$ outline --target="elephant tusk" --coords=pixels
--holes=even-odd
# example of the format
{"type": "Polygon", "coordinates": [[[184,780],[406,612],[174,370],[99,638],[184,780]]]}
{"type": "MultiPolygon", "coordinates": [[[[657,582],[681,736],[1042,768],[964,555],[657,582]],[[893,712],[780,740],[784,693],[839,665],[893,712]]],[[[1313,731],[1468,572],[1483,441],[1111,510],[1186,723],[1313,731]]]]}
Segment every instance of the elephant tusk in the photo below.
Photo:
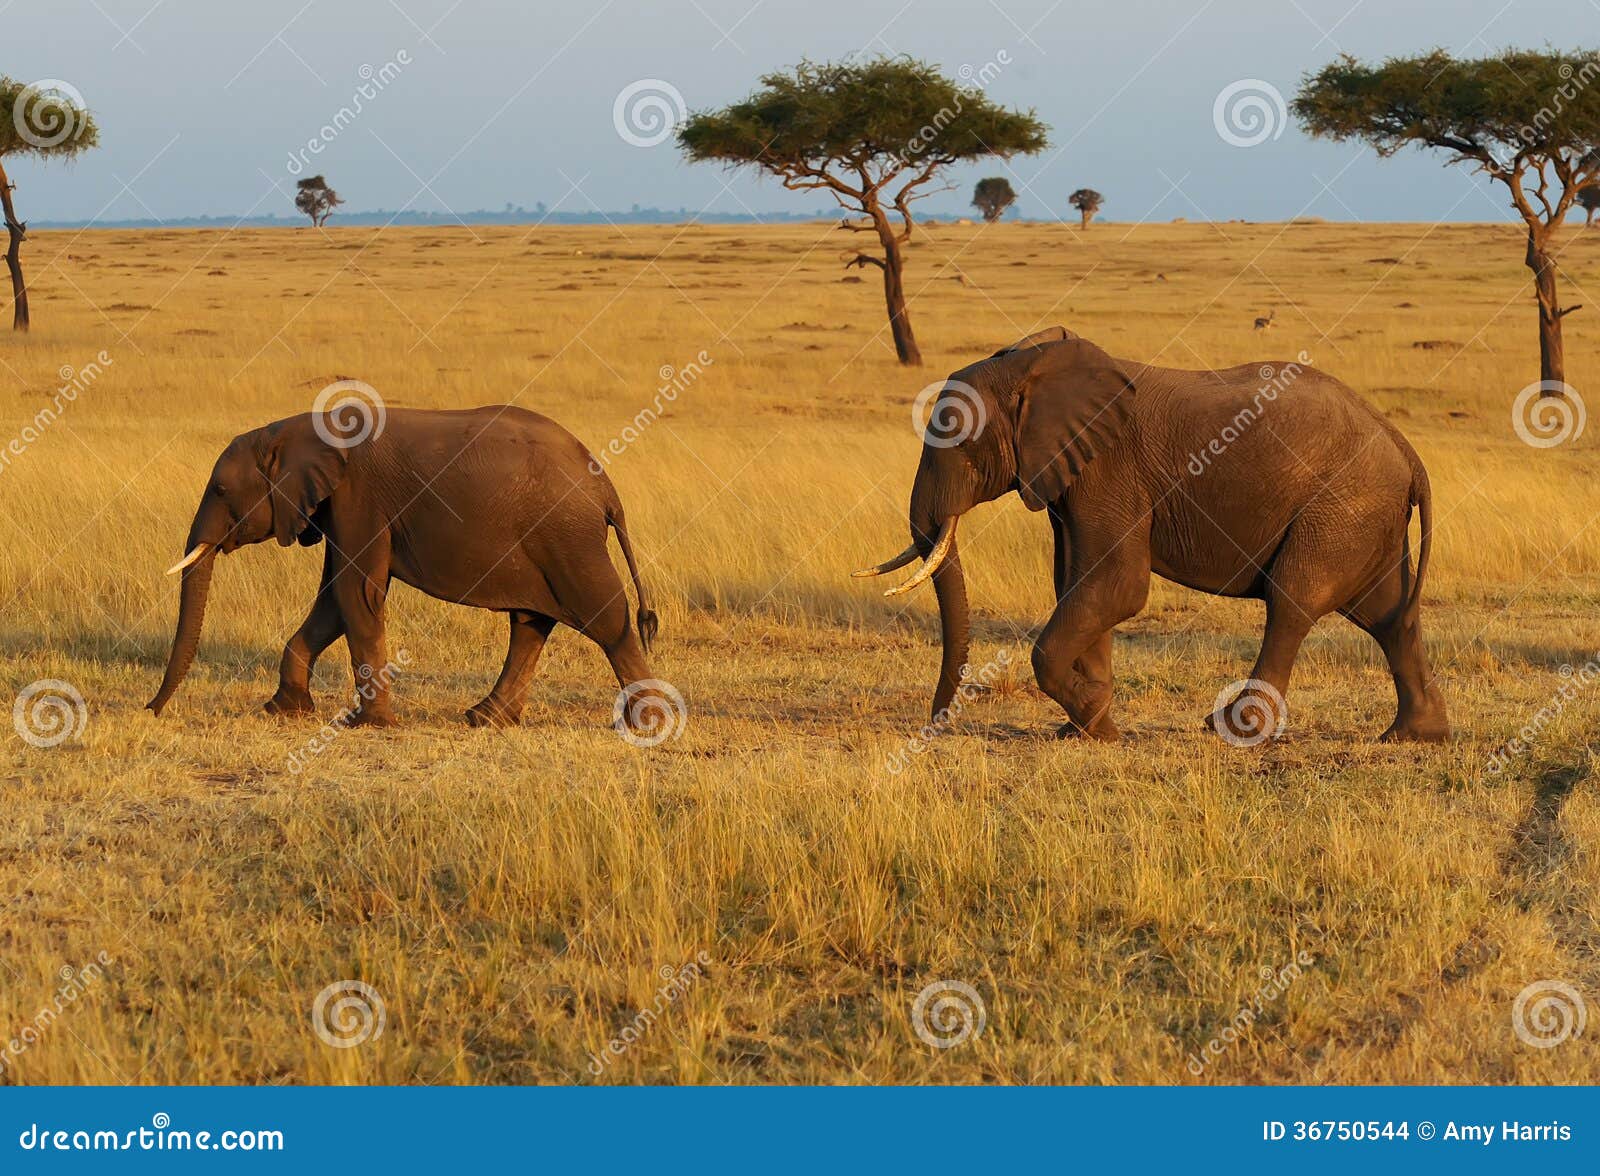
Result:
{"type": "Polygon", "coordinates": [[[168,569],[165,574],[170,575],[176,574],[191,566],[203,557],[214,545],[206,542],[201,542],[194,547],[182,560],[168,569]]]}
{"type": "Polygon", "coordinates": [[[916,545],[913,541],[905,550],[889,560],[874,567],[857,570],[852,573],[853,578],[867,578],[879,576],[898,569],[914,561],[917,557],[916,545]]]}
{"type": "Polygon", "coordinates": [[[957,516],[951,516],[942,524],[934,547],[920,569],[910,578],[899,586],[885,591],[884,596],[890,597],[909,592],[930,578],[939,568],[947,556],[954,541],[957,516]]]}

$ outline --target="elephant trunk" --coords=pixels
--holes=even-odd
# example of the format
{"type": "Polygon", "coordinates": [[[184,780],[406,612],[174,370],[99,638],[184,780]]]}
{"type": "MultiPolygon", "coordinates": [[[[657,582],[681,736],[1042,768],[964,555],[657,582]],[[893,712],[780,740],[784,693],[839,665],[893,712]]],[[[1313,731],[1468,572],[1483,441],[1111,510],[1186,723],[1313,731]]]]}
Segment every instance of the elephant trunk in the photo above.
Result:
{"type": "Polygon", "coordinates": [[[970,619],[963,573],[957,548],[953,539],[949,551],[932,578],[941,618],[942,653],[940,672],[931,710],[933,720],[937,722],[946,714],[962,681],[969,657],[970,619]]]}
{"type": "Polygon", "coordinates": [[[178,622],[163,680],[157,694],[146,706],[158,716],[178,688],[192,664],[198,647],[217,550],[216,544],[222,535],[217,521],[209,517],[203,506],[191,529],[186,551],[187,566],[182,567],[182,584],[178,622]]]}

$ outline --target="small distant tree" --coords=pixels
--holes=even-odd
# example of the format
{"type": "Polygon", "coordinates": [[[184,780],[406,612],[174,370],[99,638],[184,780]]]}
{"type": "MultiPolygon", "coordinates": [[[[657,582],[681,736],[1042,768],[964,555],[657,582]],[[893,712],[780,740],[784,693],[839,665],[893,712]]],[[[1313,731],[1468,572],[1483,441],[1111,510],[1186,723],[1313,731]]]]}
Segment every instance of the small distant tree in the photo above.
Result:
{"type": "Polygon", "coordinates": [[[321,227],[332,214],[333,210],[344,202],[332,188],[327,185],[323,176],[319,175],[298,180],[295,205],[298,210],[309,217],[314,227],[321,227]]]}
{"type": "Polygon", "coordinates": [[[14,186],[4,166],[9,158],[32,156],[48,161],[70,159],[98,144],[98,126],[76,93],[61,84],[25,84],[0,75],[0,205],[9,239],[5,257],[12,284],[14,309],[13,330],[28,331],[30,320],[26,283],[20,261],[20,249],[26,233],[26,223],[18,219],[12,198],[14,186]]]}
{"type": "Polygon", "coordinates": [[[1088,188],[1079,188],[1068,197],[1069,204],[1080,212],[1080,228],[1086,230],[1090,222],[1102,205],[1104,198],[1099,192],[1088,188]]]}
{"type": "Polygon", "coordinates": [[[865,219],[843,221],[844,228],[876,234],[881,254],[854,251],[846,266],[877,266],[883,273],[886,305],[898,357],[906,365],[920,364],[921,356],[910,322],[903,281],[904,251],[914,227],[911,203],[952,185],[927,189],[950,164],[1033,153],[1047,147],[1047,128],[1030,112],[1011,111],[990,101],[979,88],[962,88],[923,62],[901,56],[823,65],[804,61],[790,71],[769,73],[754,94],[721,110],[692,113],[678,132],[678,142],[689,159],[756,168],[779,178],[788,190],[824,190],[844,209],[865,219]]]}
{"type": "Polygon", "coordinates": [[[979,180],[975,187],[972,205],[980,210],[985,222],[994,223],[1015,203],[1017,196],[1008,181],[1002,177],[992,177],[979,180]]]}
{"type": "Polygon", "coordinates": [[[1346,55],[1306,78],[1292,108],[1310,134],[1338,141],[1360,139],[1386,158],[1412,144],[1451,152],[1450,163],[1466,163],[1504,186],[1527,229],[1525,264],[1532,271],[1540,317],[1541,378],[1547,394],[1558,394],[1564,378],[1561,319],[1580,308],[1559,306],[1556,261],[1550,250],[1551,240],[1580,194],[1600,177],[1600,84],[1600,53],[1509,50],[1488,59],[1460,60],[1439,49],[1421,56],[1392,59],[1373,67],[1346,55]]]}

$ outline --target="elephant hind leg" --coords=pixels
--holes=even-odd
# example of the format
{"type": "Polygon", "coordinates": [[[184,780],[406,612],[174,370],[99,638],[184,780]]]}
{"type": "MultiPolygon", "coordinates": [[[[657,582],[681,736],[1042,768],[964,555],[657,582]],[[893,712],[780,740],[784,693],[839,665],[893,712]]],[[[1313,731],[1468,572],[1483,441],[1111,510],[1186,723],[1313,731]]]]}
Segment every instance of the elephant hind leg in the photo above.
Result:
{"type": "Polygon", "coordinates": [[[1436,742],[1447,739],[1451,730],[1444,701],[1432,677],[1423,645],[1418,611],[1406,612],[1404,606],[1409,593],[1411,578],[1407,554],[1403,548],[1399,559],[1367,591],[1340,611],[1378,643],[1389,665],[1396,691],[1398,708],[1395,719],[1380,738],[1385,741],[1413,741],[1436,742]]]}
{"type": "Polygon", "coordinates": [[[556,624],[555,618],[539,613],[513,611],[510,615],[510,634],[507,656],[499,677],[489,695],[468,710],[466,716],[469,725],[474,727],[515,725],[520,718],[531,679],[545,643],[556,624]]]}
{"type": "MultiPolygon", "coordinates": [[[[565,614],[562,619],[598,645],[611,665],[619,686],[625,690],[637,682],[655,681],[638,633],[630,616],[626,591],[608,554],[601,547],[594,556],[548,571],[547,575],[556,600],[565,614]]],[[[650,692],[650,688],[629,694],[629,700],[650,692]]],[[[635,708],[626,705],[624,715],[631,720],[635,708]]]]}

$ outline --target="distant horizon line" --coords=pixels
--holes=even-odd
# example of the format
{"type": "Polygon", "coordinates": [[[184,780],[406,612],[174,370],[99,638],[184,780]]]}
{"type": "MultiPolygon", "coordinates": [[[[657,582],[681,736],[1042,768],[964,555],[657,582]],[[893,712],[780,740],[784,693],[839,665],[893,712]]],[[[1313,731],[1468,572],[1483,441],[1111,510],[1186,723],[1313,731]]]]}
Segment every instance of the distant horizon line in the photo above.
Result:
{"type": "MultiPolygon", "coordinates": [[[[833,223],[843,219],[837,211],[733,213],[688,209],[632,209],[628,211],[546,212],[517,206],[500,212],[484,209],[459,213],[377,210],[336,213],[328,227],[417,226],[449,227],[530,226],[678,225],[700,223],[708,225],[747,225],[833,223]]],[[[305,216],[273,215],[208,215],[162,218],[31,220],[28,225],[35,230],[125,229],[130,230],[242,228],[311,228],[305,216]]],[[[1094,223],[1106,225],[1175,224],[1401,224],[1520,225],[1518,221],[1469,220],[1449,221],[1365,220],[1302,214],[1285,220],[1238,218],[1219,220],[1179,216],[1165,219],[1122,220],[1096,216],[1094,223]]],[[[981,218],[967,213],[930,210],[916,220],[916,224],[981,224],[981,218]]],[[[1076,225],[1079,218],[1076,214],[1060,216],[1005,216],[1001,224],[1076,225]]]]}

